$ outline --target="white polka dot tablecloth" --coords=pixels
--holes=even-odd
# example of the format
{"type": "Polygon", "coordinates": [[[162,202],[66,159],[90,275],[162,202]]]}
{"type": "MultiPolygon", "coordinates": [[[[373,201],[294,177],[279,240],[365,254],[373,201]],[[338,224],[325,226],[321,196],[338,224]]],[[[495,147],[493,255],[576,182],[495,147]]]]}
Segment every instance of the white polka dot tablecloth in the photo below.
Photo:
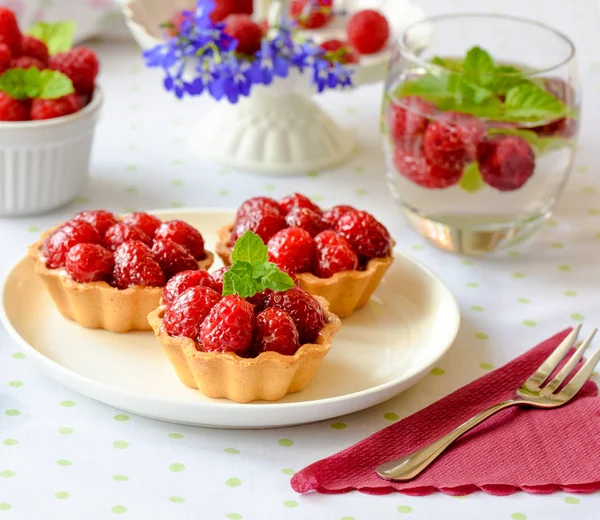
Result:
{"type": "MultiPolygon", "coordinates": [[[[130,519],[287,520],[480,519],[495,520],[600,519],[600,494],[531,496],[523,493],[500,498],[478,493],[459,499],[439,494],[423,497],[361,495],[297,495],[288,484],[293,473],[306,465],[338,451],[424,407],[509,360],[563,328],[582,322],[586,331],[600,324],[598,255],[600,251],[600,179],[597,174],[599,155],[597,140],[600,129],[600,21],[595,0],[506,0],[485,2],[485,10],[507,12],[547,21],[573,37],[578,49],[584,94],[583,131],[571,180],[553,218],[534,238],[515,249],[480,259],[466,259],[437,251],[405,226],[387,188],[378,131],[378,116],[381,86],[369,86],[350,94],[330,93],[318,99],[337,120],[355,133],[359,146],[353,158],[340,168],[291,179],[253,176],[197,161],[186,143],[195,122],[212,104],[205,99],[177,102],[161,91],[159,75],[143,68],[138,49],[130,42],[98,44],[106,102],[98,129],[89,181],[79,200],[53,214],[23,219],[0,219],[0,273],[4,275],[41,231],[84,209],[104,208],[119,212],[170,207],[234,207],[250,196],[261,194],[279,197],[293,191],[303,192],[325,206],[348,203],[371,211],[391,229],[401,252],[429,266],[447,283],[459,302],[463,320],[455,346],[421,382],[398,397],[366,411],[307,426],[263,431],[212,430],[164,423],[127,414],[74,393],[35,369],[4,329],[0,328],[0,519],[130,519]]],[[[431,13],[484,9],[477,0],[429,0],[420,2],[431,13]]],[[[569,432],[547,432],[550,437],[569,432]]]]}

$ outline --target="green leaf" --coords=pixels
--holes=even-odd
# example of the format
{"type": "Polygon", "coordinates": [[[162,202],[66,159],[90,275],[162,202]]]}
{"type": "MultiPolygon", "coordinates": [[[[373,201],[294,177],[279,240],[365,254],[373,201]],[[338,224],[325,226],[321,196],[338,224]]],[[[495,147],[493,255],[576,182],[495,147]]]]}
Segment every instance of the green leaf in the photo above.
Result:
{"type": "Polygon", "coordinates": [[[262,290],[261,286],[253,276],[253,267],[249,262],[239,261],[233,264],[224,275],[223,282],[223,296],[236,294],[242,298],[246,298],[254,295],[262,290]]]}
{"type": "Polygon", "coordinates": [[[268,249],[259,236],[248,230],[237,240],[232,253],[232,259],[235,263],[239,261],[253,264],[264,263],[268,261],[268,249]]]}
{"type": "Polygon", "coordinates": [[[470,193],[474,193],[482,189],[485,185],[480,171],[477,162],[472,162],[466,166],[464,170],[460,180],[458,184],[460,188],[470,193]]]}
{"type": "Polygon", "coordinates": [[[39,22],[35,23],[26,33],[41,40],[47,45],[50,55],[54,55],[63,52],[67,51],[72,48],[76,25],[74,21],[64,21],[55,23],[39,22]]]}
{"type": "Polygon", "coordinates": [[[463,60],[458,58],[444,58],[436,56],[431,61],[431,63],[442,67],[448,70],[455,72],[462,72],[462,64],[463,60]]]}
{"type": "Polygon", "coordinates": [[[513,87],[507,91],[505,102],[505,115],[508,120],[533,121],[543,120],[547,121],[563,117],[568,113],[567,106],[551,94],[539,86],[532,82],[526,82],[513,87]]]}
{"type": "Polygon", "coordinates": [[[61,72],[50,70],[43,70],[40,75],[40,84],[39,97],[43,99],[56,99],[75,92],[73,84],[70,78],[61,72]]]}
{"type": "Polygon", "coordinates": [[[41,84],[41,74],[40,70],[36,67],[31,67],[26,69],[24,73],[25,92],[27,97],[31,98],[35,98],[40,94],[41,84]]]}
{"type": "Polygon", "coordinates": [[[0,76],[0,90],[15,99],[23,99],[27,97],[27,90],[28,90],[25,78],[26,71],[22,69],[9,69],[0,76]]]}
{"type": "Polygon", "coordinates": [[[488,52],[477,46],[475,46],[468,51],[462,64],[462,68],[466,73],[477,74],[493,73],[496,67],[492,58],[488,52]]]}
{"type": "Polygon", "coordinates": [[[283,292],[293,288],[295,284],[292,278],[286,273],[282,271],[274,264],[269,262],[263,265],[261,276],[259,280],[262,286],[261,290],[270,289],[279,292],[283,292]]]}

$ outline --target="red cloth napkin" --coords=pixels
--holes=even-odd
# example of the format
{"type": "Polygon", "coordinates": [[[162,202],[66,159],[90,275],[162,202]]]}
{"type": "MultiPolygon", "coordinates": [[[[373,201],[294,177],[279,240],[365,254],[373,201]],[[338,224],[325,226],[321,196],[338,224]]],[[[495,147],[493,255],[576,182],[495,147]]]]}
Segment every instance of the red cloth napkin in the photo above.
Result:
{"type": "Polygon", "coordinates": [[[378,432],[370,437],[339,453],[308,466],[294,476],[291,483],[296,492],[342,493],[355,490],[371,494],[385,494],[395,491],[410,495],[423,496],[439,491],[452,495],[471,494],[479,489],[494,495],[508,495],[520,490],[532,493],[550,493],[560,490],[572,493],[592,492],[600,489],[600,399],[596,398],[598,387],[589,380],[572,403],[560,408],[551,410],[538,410],[513,407],[499,413],[461,438],[424,472],[412,481],[401,483],[387,482],[376,475],[375,469],[379,464],[403,456],[423,447],[492,404],[511,398],[514,392],[568,334],[570,329],[556,335],[508,364],[490,373],[415,414],[378,432]]]}

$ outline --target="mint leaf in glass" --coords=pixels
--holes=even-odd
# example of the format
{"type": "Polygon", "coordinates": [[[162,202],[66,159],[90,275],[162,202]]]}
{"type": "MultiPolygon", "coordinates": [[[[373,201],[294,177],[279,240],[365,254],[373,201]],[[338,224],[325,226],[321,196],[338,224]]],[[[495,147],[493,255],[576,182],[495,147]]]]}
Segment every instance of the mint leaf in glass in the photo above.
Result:
{"type": "Polygon", "coordinates": [[[478,162],[472,162],[466,166],[460,179],[458,185],[462,189],[470,193],[474,193],[482,189],[485,184],[478,166],[478,162]]]}
{"type": "Polygon", "coordinates": [[[471,75],[489,74],[494,72],[496,68],[494,61],[488,52],[477,46],[470,49],[467,53],[462,63],[462,70],[471,75]]]}
{"type": "Polygon", "coordinates": [[[558,119],[567,115],[567,106],[558,99],[541,87],[532,82],[528,82],[517,85],[506,92],[505,107],[505,113],[507,120],[532,121],[558,119]]]}
{"type": "Polygon", "coordinates": [[[73,43],[76,25],[74,21],[66,21],[53,23],[43,22],[39,21],[32,25],[26,33],[41,40],[47,45],[50,55],[54,55],[61,52],[65,52],[71,49],[73,43]]]}

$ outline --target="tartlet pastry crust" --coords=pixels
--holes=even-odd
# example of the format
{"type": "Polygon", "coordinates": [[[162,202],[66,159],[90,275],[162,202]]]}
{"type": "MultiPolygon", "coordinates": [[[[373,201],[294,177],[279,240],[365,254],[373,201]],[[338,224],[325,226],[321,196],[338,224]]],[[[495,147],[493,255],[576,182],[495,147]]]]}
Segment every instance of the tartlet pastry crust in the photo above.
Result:
{"type": "MultiPolygon", "coordinates": [[[[34,269],[42,281],[60,313],[66,318],[75,322],[84,327],[94,329],[104,329],[112,332],[121,333],[132,331],[145,331],[152,330],[146,316],[159,306],[163,287],[146,287],[136,286],[121,290],[114,287],[105,282],[80,283],[73,280],[66,272],[64,268],[48,269],[45,265],[41,249],[44,240],[57,228],[53,228],[44,233],[39,241],[28,247],[28,253],[34,262],[34,269]]],[[[206,250],[206,258],[198,262],[199,269],[208,271],[214,260],[214,254],[206,250]]]]}
{"type": "MultiPolygon", "coordinates": [[[[335,274],[329,278],[320,278],[311,273],[297,273],[296,275],[301,287],[311,295],[325,298],[329,303],[329,310],[341,318],[349,317],[355,310],[359,310],[366,305],[377,288],[385,274],[394,261],[394,257],[390,253],[388,257],[371,259],[363,270],[344,271],[335,274]]],[[[218,241],[215,249],[225,266],[231,265],[232,247],[228,245],[231,237],[233,225],[229,224],[218,229],[218,241]]]]}
{"type": "Polygon", "coordinates": [[[327,310],[328,304],[324,299],[316,298],[324,308],[328,322],[320,332],[315,344],[303,344],[293,356],[287,356],[274,352],[265,352],[254,358],[243,358],[231,352],[204,352],[197,350],[195,341],[186,337],[172,337],[165,332],[162,326],[166,307],[162,306],[150,313],[148,320],[182,383],[191,388],[196,388],[205,395],[212,398],[225,398],[240,403],[245,403],[258,400],[275,401],[282,399],[286,394],[301,391],[306,387],[316,372],[323,359],[332,347],[332,338],[341,326],[339,318],[327,310]]]}

